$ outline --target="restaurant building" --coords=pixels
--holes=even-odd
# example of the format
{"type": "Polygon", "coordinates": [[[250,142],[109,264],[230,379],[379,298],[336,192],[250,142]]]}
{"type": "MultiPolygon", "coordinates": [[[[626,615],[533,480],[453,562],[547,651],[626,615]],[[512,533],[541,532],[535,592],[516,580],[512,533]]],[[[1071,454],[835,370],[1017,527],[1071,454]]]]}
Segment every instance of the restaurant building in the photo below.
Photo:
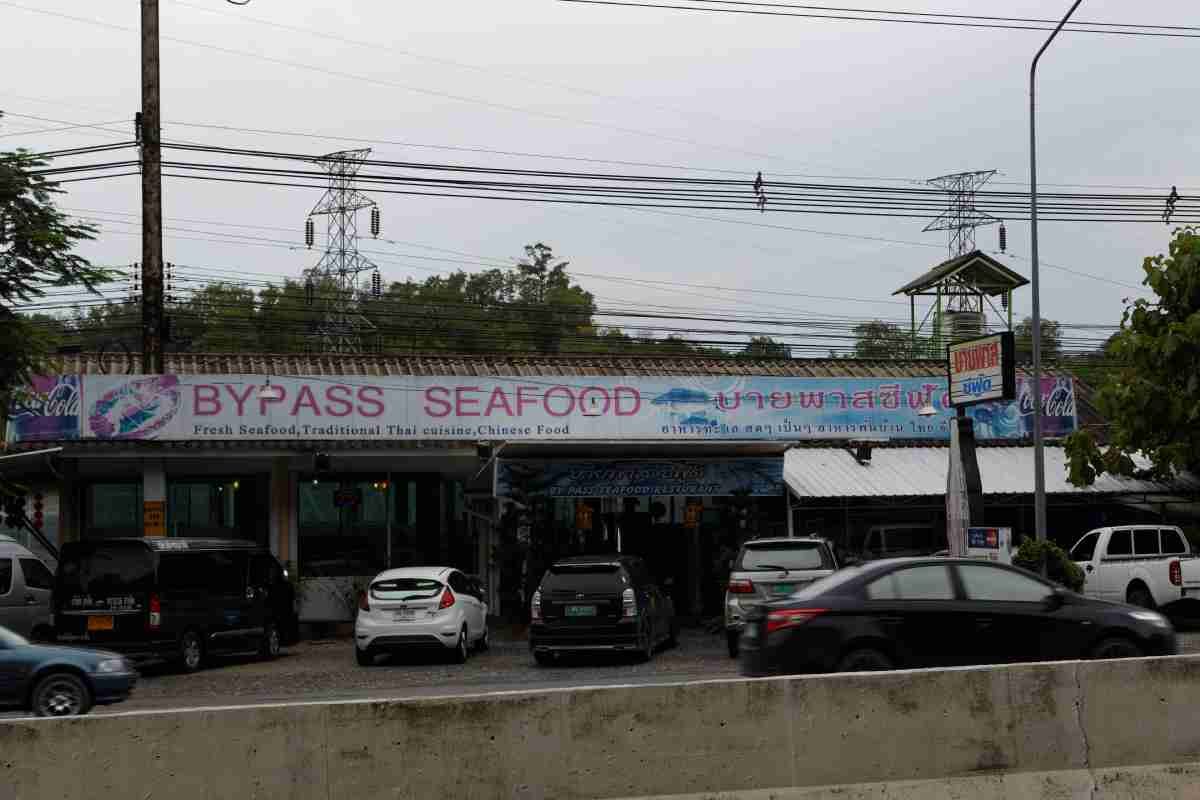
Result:
{"type": "MultiPolygon", "coordinates": [[[[42,498],[44,531],[53,542],[120,536],[227,536],[254,540],[269,546],[303,585],[302,619],[317,622],[352,618],[355,585],[389,566],[447,563],[483,576],[494,608],[517,608],[546,563],[565,554],[619,550],[643,554],[671,589],[682,612],[698,616],[719,610],[721,572],[738,543],[751,535],[821,534],[847,552],[861,550],[872,527],[911,525],[943,530],[949,419],[944,365],[937,362],[659,358],[603,356],[407,356],[169,355],[165,376],[135,375],[136,356],[64,356],[57,375],[39,379],[9,414],[7,454],[0,471],[23,478],[42,498]]],[[[1028,438],[1034,398],[1040,394],[1051,439],[1098,421],[1082,387],[1067,374],[1051,374],[1036,393],[1029,378],[1018,376],[1018,401],[973,407],[988,523],[1032,532],[1032,461],[1028,438]]],[[[1052,535],[1067,543],[1096,523],[1171,516],[1191,507],[1198,486],[1188,478],[1169,486],[1106,477],[1085,491],[1065,483],[1061,449],[1050,447],[1046,458],[1052,535]]]]}

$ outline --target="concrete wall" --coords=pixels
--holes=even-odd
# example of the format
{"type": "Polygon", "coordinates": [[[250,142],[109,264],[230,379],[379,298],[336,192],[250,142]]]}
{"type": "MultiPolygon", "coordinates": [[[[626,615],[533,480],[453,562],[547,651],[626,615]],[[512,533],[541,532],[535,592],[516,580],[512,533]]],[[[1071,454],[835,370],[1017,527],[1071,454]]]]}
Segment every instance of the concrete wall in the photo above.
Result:
{"type": "Polygon", "coordinates": [[[851,797],[883,797],[880,782],[911,782],[906,798],[963,796],[1003,796],[1001,788],[1025,787],[1011,797],[1089,797],[1096,788],[1121,797],[1186,797],[1186,791],[1163,790],[1193,785],[1200,756],[1200,657],[1175,658],[699,683],[649,687],[617,687],[410,701],[356,702],[132,714],[59,721],[0,721],[0,800],[120,798],[421,798],[551,799],[692,796],[825,798],[835,786],[855,785],[851,797]],[[807,787],[812,791],[761,792],[782,787],[807,787]]]}

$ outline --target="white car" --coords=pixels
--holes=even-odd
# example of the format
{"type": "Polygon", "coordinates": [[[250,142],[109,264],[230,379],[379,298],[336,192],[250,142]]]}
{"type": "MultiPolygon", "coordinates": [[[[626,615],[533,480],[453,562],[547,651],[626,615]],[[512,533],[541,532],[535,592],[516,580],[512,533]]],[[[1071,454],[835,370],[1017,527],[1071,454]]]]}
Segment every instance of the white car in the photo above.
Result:
{"type": "Polygon", "coordinates": [[[1138,524],[1110,526],[1090,531],[1071,547],[1070,557],[1085,573],[1084,594],[1090,597],[1156,609],[1184,600],[1191,601],[1200,596],[1200,560],[1193,556],[1190,546],[1180,527],[1166,525],[1138,524]]]}
{"type": "Polygon", "coordinates": [[[411,567],[385,571],[374,578],[360,595],[355,627],[355,648],[358,665],[371,666],[379,654],[411,652],[422,649],[431,649],[451,655],[456,663],[464,663],[472,649],[485,650],[488,646],[487,607],[484,591],[478,582],[453,567],[411,567]]]}

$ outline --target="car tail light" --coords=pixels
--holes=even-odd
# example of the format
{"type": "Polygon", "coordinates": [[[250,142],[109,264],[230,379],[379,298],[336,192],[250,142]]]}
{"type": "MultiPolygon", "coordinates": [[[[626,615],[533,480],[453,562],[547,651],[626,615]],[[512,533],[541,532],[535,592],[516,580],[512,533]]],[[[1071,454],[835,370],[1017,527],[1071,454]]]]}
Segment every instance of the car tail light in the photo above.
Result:
{"type": "Polygon", "coordinates": [[[161,627],[161,604],[159,596],[155,593],[151,593],[149,600],[149,609],[148,628],[155,631],[161,627]]]}
{"type": "Polygon", "coordinates": [[[766,632],[769,633],[787,628],[800,626],[820,615],[826,613],[827,609],[815,608],[801,608],[799,609],[779,609],[770,611],[767,616],[766,627],[766,632]]]}
{"type": "Polygon", "coordinates": [[[755,594],[755,589],[754,584],[749,580],[731,580],[728,585],[728,591],[732,594],[755,594]]]}
{"type": "Polygon", "coordinates": [[[439,605],[439,610],[444,610],[452,607],[455,603],[455,597],[449,588],[446,588],[443,593],[439,605]]]}
{"type": "Polygon", "coordinates": [[[533,621],[541,621],[542,617],[541,608],[541,597],[540,590],[536,590],[532,598],[531,607],[531,617],[533,621]]]}
{"type": "Polygon", "coordinates": [[[367,590],[363,590],[359,592],[358,599],[358,609],[365,612],[370,612],[370,606],[367,590]]]}
{"type": "Polygon", "coordinates": [[[638,610],[635,592],[632,588],[626,588],[622,594],[623,618],[629,619],[638,617],[638,610]]]}
{"type": "Polygon", "coordinates": [[[1175,586],[1181,586],[1182,582],[1181,565],[1179,561],[1175,560],[1170,563],[1169,568],[1169,579],[1171,584],[1175,586]]]}

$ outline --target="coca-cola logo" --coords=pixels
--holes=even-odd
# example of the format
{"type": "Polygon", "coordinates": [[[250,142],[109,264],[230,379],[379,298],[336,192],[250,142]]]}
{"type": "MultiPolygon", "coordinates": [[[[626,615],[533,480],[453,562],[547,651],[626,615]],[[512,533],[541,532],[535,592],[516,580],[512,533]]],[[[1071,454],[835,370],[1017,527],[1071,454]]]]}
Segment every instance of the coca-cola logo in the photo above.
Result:
{"type": "MultiPolygon", "coordinates": [[[[1047,417],[1073,417],[1075,413],[1075,403],[1073,393],[1073,387],[1069,385],[1058,384],[1048,393],[1043,393],[1042,404],[1043,415],[1047,417]]],[[[1023,385],[1019,403],[1020,413],[1025,417],[1033,414],[1033,387],[1029,383],[1023,385]]]]}

